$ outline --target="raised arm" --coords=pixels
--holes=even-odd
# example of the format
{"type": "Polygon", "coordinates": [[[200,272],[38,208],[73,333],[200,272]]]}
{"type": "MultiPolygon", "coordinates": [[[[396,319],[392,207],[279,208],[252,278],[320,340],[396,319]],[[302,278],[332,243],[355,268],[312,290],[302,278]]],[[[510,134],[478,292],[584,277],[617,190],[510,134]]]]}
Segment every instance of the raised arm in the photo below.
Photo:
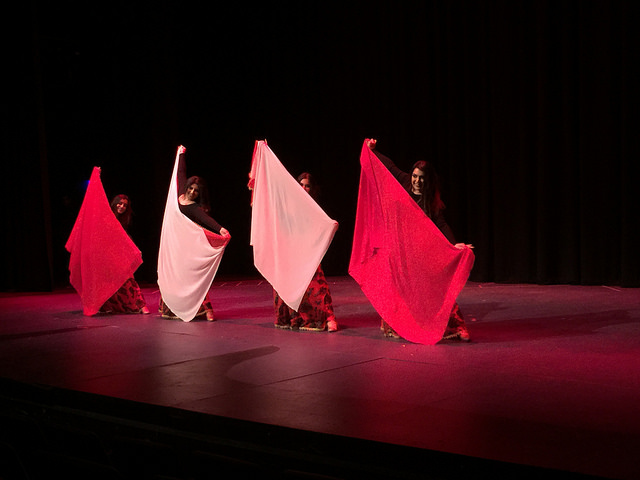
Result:
{"type": "Polygon", "coordinates": [[[186,174],[186,147],[180,145],[178,148],[178,153],[179,157],[178,166],[177,178],[178,184],[178,197],[185,191],[187,177],[186,174]]]}
{"type": "Polygon", "coordinates": [[[409,173],[405,172],[398,168],[392,160],[375,149],[377,142],[375,139],[367,139],[366,144],[376,156],[390,172],[398,181],[402,185],[407,189],[407,185],[410,185],[411,180],[411,176],[409,173]]]}

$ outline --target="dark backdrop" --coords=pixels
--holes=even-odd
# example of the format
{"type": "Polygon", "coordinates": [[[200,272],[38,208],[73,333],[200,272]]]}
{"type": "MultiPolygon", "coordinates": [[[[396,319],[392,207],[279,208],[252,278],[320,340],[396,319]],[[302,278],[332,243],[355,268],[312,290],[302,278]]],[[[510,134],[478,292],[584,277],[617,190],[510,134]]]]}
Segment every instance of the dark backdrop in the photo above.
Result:
{"type": "Polygon", "coordinates": [[[231,231],[233,237],[220,267],[219,276],[256,276],[249,244],[250,206],[246,182],[255,140],[264,138],[292,175],[311,170],[322,185],[321,205],[341,226],[323,263],[327,275],[347,275],[358,189],[360,148],[365,137],[378,138],[378,148],[407,170],[419,157],[431,160],[441,174],[448,218],[459,240],[475,245],[476,262],[470,279],[484,282],[565,283],[639,286],[637,173],[636,106],[630,100],[637,84],[631,65],[638,60],[631,1],[566,1],[280,2],[262,4],[183,2],[42,2],[31,0],[15,16],[5,71],[11,86],[5,90],[3,181],[6,193],[2,253],[2,290],[45,290],[68,284],[66,241],[78,211],[93,165],[100,166],[107,197],[127,192],[136,215],[132,234],[146,261],[135,275],[140,282],[155,282],[159,233],[176,147],[181,143],[188,147],[188,173],[206,177],[211,191],[214,217],[231,231]]]}

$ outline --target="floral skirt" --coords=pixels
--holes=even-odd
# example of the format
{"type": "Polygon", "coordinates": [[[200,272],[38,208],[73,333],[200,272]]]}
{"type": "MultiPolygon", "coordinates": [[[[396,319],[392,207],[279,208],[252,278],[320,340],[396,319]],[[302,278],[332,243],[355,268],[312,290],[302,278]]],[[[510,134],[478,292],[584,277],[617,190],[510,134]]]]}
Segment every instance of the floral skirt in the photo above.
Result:
{"type": "Polygon", "coordinates": [[[459,306],[456,302],[451,311],[447,327],[443,336],[443,338],[455,336],[457,333],[467,332],[467,328],[461,311],[459,306]]]}
{"type": "MultiPolygon", "coordinates": [[[[453,338],[458,334],[463,332],[468,334],[465,321],[459,306],[456,302],[451,311],[448,322],[443,338],[453,338]]],[[[381,329],[385,336],[397,338],[401,338],[395,331],[386,321],[382,320],[381,325],[381,329]]]]}
{"type": "MultiPolygon", "coordinates": [[[[179,319],[170,309],[163,301],[162,297],[160,297],[159,306],[159,311],[163,318],[179,319]]],[[[206,316],[207,312],[213,313],[213,309],[210,301],[207,295],[196,315],[195,318],[203,316],[206,316]]]]}
{"type": "Polygon", "coordinates": [[[323,331],[327,329],[327,321],[334,318],[334,313],[329,286],[327,282],[321,266],[319,266],[306,291],[303,297],[300,305],[298,311],[293,310],[283,301],[274,289],[274,302],[276,315],[275,326],[279,328],[298,330],[323,331]]]}
{"type": "Polygon", "coordinates": [[[104,303],[100,309],[100,312],[105,313],[140,313],[141,309],[146,306],[146,303],[144,297],[138,284],[133,277],[130,278],[119,288],[117,292],[104,303]]]}

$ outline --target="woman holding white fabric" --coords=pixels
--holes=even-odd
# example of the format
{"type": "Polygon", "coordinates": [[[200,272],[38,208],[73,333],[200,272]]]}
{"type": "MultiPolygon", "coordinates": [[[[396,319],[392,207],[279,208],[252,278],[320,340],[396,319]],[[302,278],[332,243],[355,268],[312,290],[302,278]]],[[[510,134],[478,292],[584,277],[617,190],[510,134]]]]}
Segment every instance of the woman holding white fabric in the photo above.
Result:
{"type": "MultiPolygon", "coordinates": [[[[185,158],[186,150],[185,146],[179,146],[178,151],[177,176],[178,208],[183,215],[196,224],[206,231],[211,232],[224,238],[217,246],[223,250],[231,236],[228,231],[209,215],[209,208],[207,191],[205,182],[201,177],[193,176],[187,179],[185,158]]],[[[202,304],[195,317],[206,315],[207,320],[211,321],[215,319],[207,289],[202,304]]],[[[160,311],[165,318],[181,318],[174,313],[161,296],[160,303],[160,311]]],[[[212,277],[215,273],[219,260],[217,258],[212,277]]],[[[222,254],[221,250],[216,257],[222,254]]],[[[165,228],[163,223],[163,234],[165,228]]]]}
{"type": "MultiPolygon", "coordinates": [[[[319,332],[323,331],[334,332],[338,330],[338,326],[335,317],[330,290],[321,265],[319,265],[305,292],[299,307],[295,310],[288,306],[274,288],[274,302],[276,317],[274,324],[275,328],[319,332]]],[[[318,187],[310,173],[304,172],[298,176],[297,180],[300,185],[313,199],[317,201],[318,187]]],[[[248,188],[252,188],[251,181],[248,188]]]]}

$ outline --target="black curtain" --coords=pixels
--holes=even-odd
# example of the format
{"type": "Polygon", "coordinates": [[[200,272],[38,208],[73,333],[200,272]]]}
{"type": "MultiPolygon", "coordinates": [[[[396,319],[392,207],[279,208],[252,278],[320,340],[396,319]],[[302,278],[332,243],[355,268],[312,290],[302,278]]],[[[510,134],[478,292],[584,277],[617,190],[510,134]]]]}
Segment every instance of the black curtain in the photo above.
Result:
{"type": "Polygon", "coordinates": [[[107,196],[127,192],[136,213],[134,237],[146,260],[135,278],[154,283],[159,230],[176,145],[188,145],[188,170],[208,178],[216,218],[234,235],[220,268],[220,275],[256,275],[248,242],[250,211],[246,182],[254,140],[265,139],[292,175],[309,170],[321,180],[323,207],[341,226],[322,266],[328,275],[346,275],[351,246],[359,176],[359,152],[365,137],[377,137],[379,149],[407,171],[417,158],[432,160],[440,174],[448,219],[459,240],[475,245],[476,262],[470,279],[485,282],[640,286],[635,162],[639,156],[633,127],[637,110],[632,100],[638,40],[632,24],[633,1],[453,2],[449,1],[344,3],[340,7],[310,2],[252,6],[185,7],[179,2],[91,2],[51,6],[35,1],[24,15],[15,51],[18,81],[5,120],[8,133],[5,185],[12,202],[5,215],[6,232],[2,252],[4,290],[42,290],[67,283],[65,245],[93,165],[101,166],[107,196]]]}

